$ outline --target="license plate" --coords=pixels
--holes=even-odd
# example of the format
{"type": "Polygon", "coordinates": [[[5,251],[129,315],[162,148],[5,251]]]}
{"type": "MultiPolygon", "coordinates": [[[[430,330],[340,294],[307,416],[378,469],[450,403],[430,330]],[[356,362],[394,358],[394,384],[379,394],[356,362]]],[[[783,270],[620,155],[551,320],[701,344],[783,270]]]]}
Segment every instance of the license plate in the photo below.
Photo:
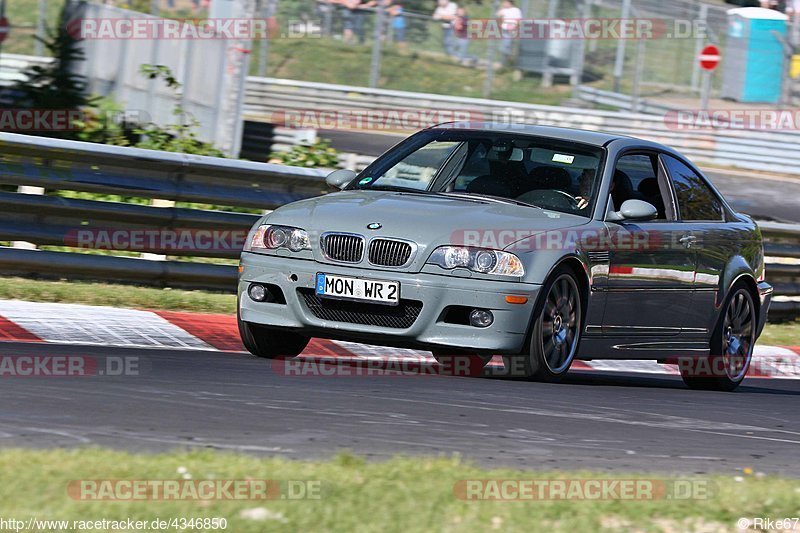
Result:
{"type": "Polygon", "coordinates": [[[361,301],[366,301],[388,305],[398,305],[400,296],[400,282],[365,279],[318,273],[316,280],[316,294],[323,297],[361,301]]]}

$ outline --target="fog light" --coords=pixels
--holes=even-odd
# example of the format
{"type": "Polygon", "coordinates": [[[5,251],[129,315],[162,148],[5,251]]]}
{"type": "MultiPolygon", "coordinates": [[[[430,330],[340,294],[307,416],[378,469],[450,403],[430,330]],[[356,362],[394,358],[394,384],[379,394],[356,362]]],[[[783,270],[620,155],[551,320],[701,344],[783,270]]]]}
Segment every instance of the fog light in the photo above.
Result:
{"type": "Polygon", "coordinates": [[[252,300],[260,302],[265,301],[267,294],[266,288],[262,285],[256,284],[252,284],[248,290],[249,295],[252,300]]]}
{"type": "Polygon", "coordinates": [[[469,321],[472,326],[477,327],[484,328],[490,326],[493,322],[493,315],[491,311],[478,309],[475,309],[470,312],[469,321]]]}

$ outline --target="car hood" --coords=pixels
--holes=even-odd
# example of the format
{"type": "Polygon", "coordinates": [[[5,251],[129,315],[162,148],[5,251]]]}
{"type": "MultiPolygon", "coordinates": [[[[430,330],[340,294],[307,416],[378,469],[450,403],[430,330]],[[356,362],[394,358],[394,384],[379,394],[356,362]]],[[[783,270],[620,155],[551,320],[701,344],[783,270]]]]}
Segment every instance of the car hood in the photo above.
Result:
{"type": "Polygon", "coordinates": [[[587,224],[589,220],[584,217],[535,208],[472,198],[456,198],[443,195],[364,190],[358,191],[343,191],[296,202],[281,207],[267,216],[267,223],[299,227],[309,231],[317,261],[326,262],[319,250],[319,236],[326,232],[345,232],[363,235],[368,239],[375,237],[390,237],[413,241],[419,248],[415,261],[409,267],[420,266],[435,247],[450,244],[480,246],[497,249],[505,248],[520,239],[536,233],[587,224]],[[376,222],[381,228],[373,230],[366,227],[376,222]]]}

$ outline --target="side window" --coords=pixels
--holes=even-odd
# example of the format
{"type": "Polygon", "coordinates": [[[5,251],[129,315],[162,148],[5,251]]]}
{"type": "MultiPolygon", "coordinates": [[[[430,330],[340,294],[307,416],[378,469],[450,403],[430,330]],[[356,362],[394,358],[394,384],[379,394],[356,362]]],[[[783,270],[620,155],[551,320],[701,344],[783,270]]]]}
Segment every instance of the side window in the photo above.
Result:
{"type": "Polygon", "coordinates": [[[381,186],[399,186],[422,190],[427,189],[436,173],[442,166],[448,158],[462,143],[458,141],[433,141],[409,155],[389,169],[382,175],[374,178],[372,182],[376,182],[381,186]]]}
{"type": "Polygon", "coordinates": [[[456,191],[465,191],[471,181],[480,176],[489,175],[491,171],[487,155],[488,150],[485,143],[478,143],[474,148],[461,169],[452,187],[456,191]]]}
{"type": "Polygon", "coordinates": [[[617,160],[611,194],[614,210],[619,210],[623,202],[630,199],[636,199],[645,201],[656,207],[658,214],[656,220],[664,220],[668,219],[665,207],[664,198],[669,196],[664,194],[658,178],[656,156],[648,154],[632,154],[622,156],[617,160]]]}
{"type": "Polygon", "coordinates": [[[681,219],[685,221],[712,221],[719,222],[724,221],[724,208],[720,201],[704,180],[685,164],[670,156],[662,155],[663,161],[671,177],[675,191],[681,219]]]}

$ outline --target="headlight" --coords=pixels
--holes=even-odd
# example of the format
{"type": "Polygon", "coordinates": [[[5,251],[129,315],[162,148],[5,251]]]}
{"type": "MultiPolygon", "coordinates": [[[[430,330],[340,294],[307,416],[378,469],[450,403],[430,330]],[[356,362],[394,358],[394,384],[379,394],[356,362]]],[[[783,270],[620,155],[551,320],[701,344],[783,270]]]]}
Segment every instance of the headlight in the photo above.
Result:
{"type": "Polygon", "coordinates": [[[264,224],[258,227],[255,231],[249,243],[245,247],[245,251],[262,250],[272,250],[280,248],[286,248],[294,252],[311,249],[308,233],[303,229],[285,226],[264,224]]]}
{"type": "Polygon", "coordinates": [[[478,248],[451,246],[443,246],[435,249],[426,263],[434,264],[448,270],[460,267],[469,269],[476,272],[487,274],[520,277],[524,276],[524,268],[519,258],[511,253],[500,251],[478,248]]]}

